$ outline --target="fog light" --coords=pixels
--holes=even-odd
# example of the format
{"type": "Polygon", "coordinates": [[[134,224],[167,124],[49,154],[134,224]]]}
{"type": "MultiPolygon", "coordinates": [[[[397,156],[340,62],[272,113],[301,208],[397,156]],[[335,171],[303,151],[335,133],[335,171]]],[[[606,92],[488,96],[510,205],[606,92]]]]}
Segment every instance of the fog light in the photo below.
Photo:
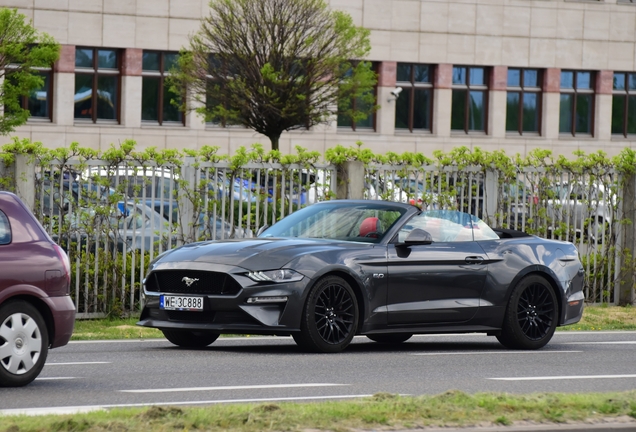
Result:
{"type": "Polygon", "coordinates": [[[269,297],[252,297],[247,299],[247,303],[249,304],[264,303],[283,303],[287,301],[287,296],[271,296],[269,297]]]}

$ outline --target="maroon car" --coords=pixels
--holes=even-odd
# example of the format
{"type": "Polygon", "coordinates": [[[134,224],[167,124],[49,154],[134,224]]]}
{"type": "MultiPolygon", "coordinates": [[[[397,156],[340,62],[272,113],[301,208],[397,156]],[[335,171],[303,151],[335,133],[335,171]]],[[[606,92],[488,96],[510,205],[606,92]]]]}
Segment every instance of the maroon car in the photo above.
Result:
{"type": "Polygon", "coordinates": [[[0,191],[0,387],[23,386],[33,381],[43,368],[49,349],[67,344],[73,331],[75,315],[75,307],[70,296],[70,264],[66,253],[54,243],[30,211],[17,196],[11,193],[0,191]]]}

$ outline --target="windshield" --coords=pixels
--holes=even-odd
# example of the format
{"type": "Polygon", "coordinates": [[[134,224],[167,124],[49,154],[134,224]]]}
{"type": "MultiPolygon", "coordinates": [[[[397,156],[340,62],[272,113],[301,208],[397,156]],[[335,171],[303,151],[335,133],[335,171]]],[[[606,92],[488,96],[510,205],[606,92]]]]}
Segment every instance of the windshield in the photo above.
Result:
{"type": "Polygon", "coordinates": [[[398,219],[406,212],[405,208],[397,206],[378,205],[371,202],[362,204],[340,203],[335,202],[306,207],[292,214],[263,232],[259,237],[287,237],[318,238],[351,241],[358,241],[376,243],[380,241],[398,219]]]}

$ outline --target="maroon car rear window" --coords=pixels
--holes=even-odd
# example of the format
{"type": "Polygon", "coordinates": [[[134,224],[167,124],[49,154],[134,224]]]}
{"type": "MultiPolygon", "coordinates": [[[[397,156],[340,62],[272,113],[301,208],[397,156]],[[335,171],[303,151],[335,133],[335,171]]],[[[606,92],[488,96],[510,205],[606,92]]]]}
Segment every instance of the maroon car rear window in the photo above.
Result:
{"type": "Polygon", "coordinates": [[[0,211],[0,245],[3,245],[11,243],[11,228],[7,217],[4,212],[0,211]]]}

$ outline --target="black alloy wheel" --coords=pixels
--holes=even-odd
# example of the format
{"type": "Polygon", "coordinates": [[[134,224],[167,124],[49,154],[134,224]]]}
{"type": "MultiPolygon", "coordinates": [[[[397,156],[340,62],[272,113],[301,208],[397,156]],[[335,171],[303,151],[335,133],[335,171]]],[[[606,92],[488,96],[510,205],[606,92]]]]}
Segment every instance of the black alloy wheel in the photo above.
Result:
{"type": "Polygon", "coordinates": [[[299,346],[313,352],[321,352],[326,353],[339,352],[345,349],[354,337],[358,323],[358,307],[356,297],[352,289],[345,280],[337,276],[327,276],[319,281],[312,289],[307,300],[301,322],[301,333],[292,335],[299,346]]]}
{"type": "Polygon", "coordinates": [[[185,348],[201,348],[206,347],[214,342],[219,337],[218,333],[200,331],[180,330],[173,330],[163,329],[162,331],[167,340],[178,346],[185,348]]]}
{"type": "Polygon", "coordinates": [[[497,338],[506,347],[516,349],[537,349],[546,345],[552,337],[557,325],[558,306],[556,296],[552,287],[548,281],[539,275],[532,275],[521,280],[513,291],[508,304],[501,334],[497,338]]]}

